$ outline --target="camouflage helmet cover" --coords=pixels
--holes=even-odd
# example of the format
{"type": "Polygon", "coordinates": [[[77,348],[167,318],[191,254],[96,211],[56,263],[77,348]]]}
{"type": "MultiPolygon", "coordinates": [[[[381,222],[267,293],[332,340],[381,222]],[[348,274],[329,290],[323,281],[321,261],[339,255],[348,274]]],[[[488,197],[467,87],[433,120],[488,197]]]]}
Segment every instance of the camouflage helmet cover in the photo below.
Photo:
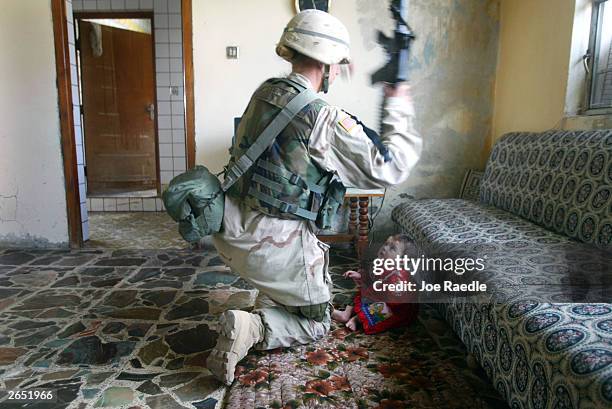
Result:
{"type": "Polygon", "coordinates": [[[276,49],[277,54],[291,63],[296,51],[304,55],[326,64],[350,64],[350,42],[348,30],[340,20],[328,13],[319,10],[309,9],[299,13],[291,19],[285,28],[276,49]]]}

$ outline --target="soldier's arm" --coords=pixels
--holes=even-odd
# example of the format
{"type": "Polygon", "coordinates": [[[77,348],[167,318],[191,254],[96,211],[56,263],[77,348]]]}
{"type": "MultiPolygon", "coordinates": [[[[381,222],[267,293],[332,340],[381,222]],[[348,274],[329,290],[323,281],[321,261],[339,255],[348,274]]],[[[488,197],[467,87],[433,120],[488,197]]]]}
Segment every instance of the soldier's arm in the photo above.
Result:
{"type": "Polygon", "coordinates": [[[336,172],[345,185],[364,189],[386,187],[398,184],[407,179],[411,170],[418,161],[422,148],[422,139],[414,129],[414,110],[411,103],[404,97],[390,97],[384,102],[383,133],[377,146],[372,135],[368,136],[362,125],[351,116],[339,108],[330,106],[323,108],[318,116],[309,141],[309,149],[311,156],[316,163],[327,171],[336,172]]]}

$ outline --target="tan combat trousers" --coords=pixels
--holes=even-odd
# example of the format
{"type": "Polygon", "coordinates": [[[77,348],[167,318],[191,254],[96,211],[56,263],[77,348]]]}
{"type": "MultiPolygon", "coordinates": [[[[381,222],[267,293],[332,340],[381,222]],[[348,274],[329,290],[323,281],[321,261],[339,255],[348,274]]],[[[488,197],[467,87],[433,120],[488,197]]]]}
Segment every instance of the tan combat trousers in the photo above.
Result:
{"type": "Polygon", "coordinates": [[[261,294],[256,298],[255,308],[252,312],[260,315],[266,331],[263,341],[255,345],[255,349],[263,350],[267,350],[299,344],[309,344],[323,337],[329,331],[331,323],[331,304],[329,304],[325,312],[323,320],[319,322],[288,311],[287,308],[275,302],[265,295],[261,294]]]}

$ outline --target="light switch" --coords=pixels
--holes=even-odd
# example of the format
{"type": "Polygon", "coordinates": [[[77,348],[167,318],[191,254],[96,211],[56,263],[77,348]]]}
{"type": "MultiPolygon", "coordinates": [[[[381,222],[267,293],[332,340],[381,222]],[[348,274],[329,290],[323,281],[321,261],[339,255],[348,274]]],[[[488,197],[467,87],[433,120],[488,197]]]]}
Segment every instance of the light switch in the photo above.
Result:
{"type": "Polygon", "coordinates": [[[226,49],[226,55],[227,59],[238,59],[238,46],[227,46],[226,49]]]}

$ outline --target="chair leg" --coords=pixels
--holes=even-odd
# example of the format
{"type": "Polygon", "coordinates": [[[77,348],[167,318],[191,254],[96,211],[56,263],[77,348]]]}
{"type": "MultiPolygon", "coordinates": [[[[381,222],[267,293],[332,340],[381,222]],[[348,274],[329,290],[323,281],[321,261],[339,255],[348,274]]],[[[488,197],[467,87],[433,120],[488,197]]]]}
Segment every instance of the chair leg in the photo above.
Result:
{"type": "Polygon", "coordinates": [[[359,197],[359,232],[357,246],[357,254],[360,262],[366,251],[369,240],[369,216],[368,218],[369,197],[359,197]]]}

